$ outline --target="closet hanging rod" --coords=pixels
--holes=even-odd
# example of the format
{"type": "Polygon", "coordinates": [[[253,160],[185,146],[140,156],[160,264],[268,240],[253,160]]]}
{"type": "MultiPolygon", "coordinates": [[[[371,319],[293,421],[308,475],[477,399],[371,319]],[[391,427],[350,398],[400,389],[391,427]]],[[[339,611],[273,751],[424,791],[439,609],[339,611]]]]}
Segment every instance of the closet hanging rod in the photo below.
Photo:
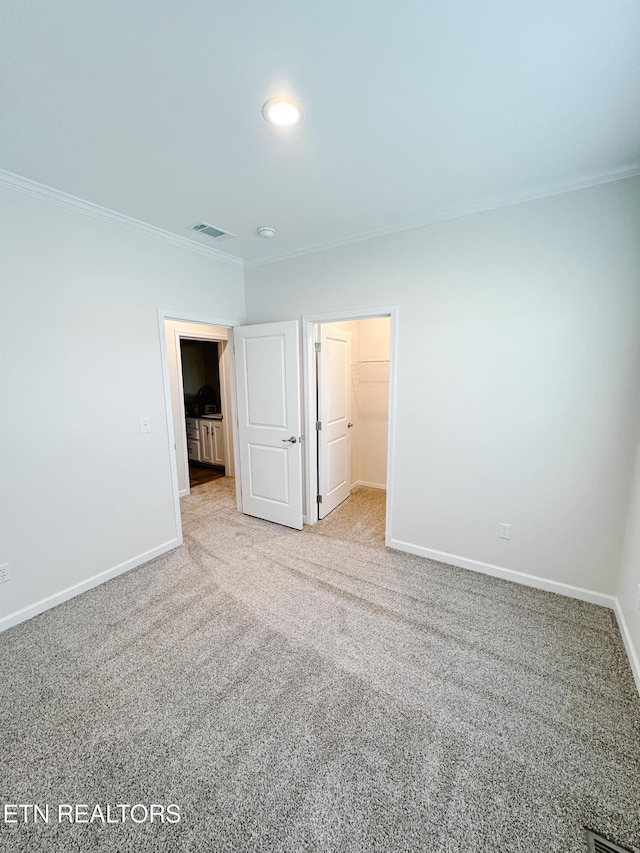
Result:
{"type": "Polygon", "coordinates": [[[389,364],[391,359],[367,359],[365,360],[356,360],[351,363],[355,365],[358,364],[375,364],[373,363],[389,364]]]}

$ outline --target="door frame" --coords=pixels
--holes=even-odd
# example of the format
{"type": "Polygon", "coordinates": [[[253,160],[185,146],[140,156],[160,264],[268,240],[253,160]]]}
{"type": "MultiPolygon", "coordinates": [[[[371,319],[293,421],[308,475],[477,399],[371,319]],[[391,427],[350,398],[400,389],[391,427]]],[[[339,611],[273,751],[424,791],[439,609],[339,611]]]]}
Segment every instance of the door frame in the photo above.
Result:
{"type": "MultiPolygon", "coordinates": [[[[178,392],[184,416],[181,421],[180,441],[182,445],[183,457],[188,468],[188,458],[186,426],[186,411],[184,411],[184,384],[182,366],[182,357],[181,342],[188,340],[206,343],[216,343],[225,345],[218,355],[221,396],[221,400],[225,411],[229,411],[230,400],[228,360],[229,338],[222,338],[217,336],[204,337],[202,332],[189,332],[174,330],[178,367],[178,392]]],[[[223,419],[222,424],[225,446],[224,458],[225,462],[225,473],[234,477],[235,471],[232,457],[229,451],[230,444],[229,435],[230,431],[229,424],[223,419]]],[[[190,485],[187,478],[186,489],[179,492],[179,498],[190,494],[190,485]]],[[[227,327],[217,326],[223,328],[228,332],[227,327]]]]}
{"type": "Polygon", "coordinates": [[[304,503],[304,520],[309,525],[317,524],[316,499],[318,492],[318,476],[315,435],[316,431],[316,396],[315,341],[315,326],[320,324],[362,320],[384,317],[390,317],[390,352],[389,405],[387,451],[387,480],[386,503],[385,543],[388,547],[391,542],[393,494],[395,461],[394,457],[395,439],[397,375],[398,305],[376,307],[309,315],[302,315],[302,328],[303,419],[305,440],[303,470],[305,478],[303,485],[304,503]]]}
{"type": "MultiPolygon", "coordinates": [[[[223,420],[225,432],[225,458],[230,460],[228,436],[232,435],[233,445],[234,474],[238,464],[235,407],[235,390],[232,328],[240,323],[222,319],[218,319],[158,308],[158,326],[160,342],[162,374],[164,390],[165,413],[170,463],[177,545],[181,545],[183,541],[176,449],[176,443],[179,439],[186,446],[186,420],[184,427],[184,433],[179,437],[175,435],[173,419],[173,399],[171,391],[171,368],[166,339],[167,334],[166,321],[171,321],[198,325],[225,328],[228,334],[225,350],[225,364],[221,366],[221,384],[223,380],[222,371],[224,369],[226,389],[225,396],[229,401],[231,408],[228,419],[223,420]]],[[[194,339],[208,340],[195,332],[192,337],[187,333],[176,333],[178,349],[178,360],[181,364],[179,345],[179,337],[194,339]]],[[[184,411],[184,399],[178,401],[184,411]]],[[[182,388],[182,378],[179,374],[178,383],[182,388]]]]}

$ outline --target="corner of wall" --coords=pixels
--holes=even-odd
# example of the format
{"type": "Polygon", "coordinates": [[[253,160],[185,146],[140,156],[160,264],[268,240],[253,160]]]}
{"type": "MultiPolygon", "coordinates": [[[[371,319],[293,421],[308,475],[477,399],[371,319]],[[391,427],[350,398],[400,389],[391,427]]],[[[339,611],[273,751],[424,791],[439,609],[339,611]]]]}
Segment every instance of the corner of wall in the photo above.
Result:
{"type": "Polygon", "coordinates": [[[628,624],[618,598],[616,598],[614,608],[623,642],[625,647],[638,693],[640,697],[640,653],[635,647],[628,624]]]}
{"type": "Polygon", "coordinates": [[[0,632],[6,630],[30,619],[77,596],[153,559],[181,545],[182,537],[181,532],[177,537],[109,569],[61,591],[31,604],[0,619],[0,632]]]}

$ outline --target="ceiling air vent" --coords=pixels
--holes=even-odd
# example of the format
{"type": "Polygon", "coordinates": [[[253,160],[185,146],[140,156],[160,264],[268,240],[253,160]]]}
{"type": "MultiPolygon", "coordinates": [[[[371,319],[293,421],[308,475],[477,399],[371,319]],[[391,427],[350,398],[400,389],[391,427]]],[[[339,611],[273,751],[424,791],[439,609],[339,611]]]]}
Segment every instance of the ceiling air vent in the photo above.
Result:
{"type": "Polygon", "coordinates": [[[609,841],[603,837],[589,830],[586,833],[589,853],[633,853],[626,848],[623,848],[609,841]]]}
{"type": "Polygon", "coordinates": [[[221,239],[235,237],[236,235],[204,222],[202,222],[194,226],[193,225],[191,230],[198,233],[217,239],[221,239]]]}

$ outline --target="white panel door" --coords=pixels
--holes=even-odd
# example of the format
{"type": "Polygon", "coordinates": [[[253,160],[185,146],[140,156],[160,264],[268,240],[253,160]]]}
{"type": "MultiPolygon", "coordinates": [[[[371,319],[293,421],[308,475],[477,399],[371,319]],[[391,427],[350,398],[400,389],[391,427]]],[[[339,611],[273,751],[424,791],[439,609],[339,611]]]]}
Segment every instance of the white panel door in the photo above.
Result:
{"type": "Polygon", "coordinates": [[[298,529],[303,527],[300,377],[298,321],[287,321],[275,323],[234,328],[234,341],[242,508],[244,513],[298,529]]]}
{"type": "Polygon", "coordinates": [[[351,401],[351,332],[341,330],[330,324],[320,326],[320,351],[318,357],[318,417],[321,427],[318,431],[318,479],[319,493],[322,499],[318,506],[318,515],[321,520],[350,495],[351,473],[350,455],[351,451],[350,431],[351,401]]]}

